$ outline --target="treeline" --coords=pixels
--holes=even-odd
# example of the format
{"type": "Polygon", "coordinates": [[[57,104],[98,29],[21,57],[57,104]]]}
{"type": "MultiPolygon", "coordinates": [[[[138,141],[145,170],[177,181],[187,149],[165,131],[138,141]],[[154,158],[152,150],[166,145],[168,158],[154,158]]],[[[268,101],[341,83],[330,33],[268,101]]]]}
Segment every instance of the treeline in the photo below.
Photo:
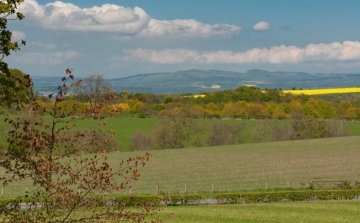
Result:
{"type": "Polygon", "coordinates": [[[101,92],[79,91],[59,101],[50,96],[38,96],[37,101],[38,109],[46,111],[53,107],[56,102],[58,110],[76,115],[89,114],[96,118],[101,118],[102,113],[113,113],[114,115],[124,113],[133,114],[141,118],[156,117],[160,119],[160,124],[150,133],[139,131],[134,133],[130,140],[131,150],[143,150],[211,146],[235,144],[243,142],[242,138],[245,122],[230,123],[218,122],[204,122],[204,119],[258,119],[262,120],[277,119],[287,119],[292,120],[286,125],[271,125],[272,122],[260,121],[252,128],[249,142],[260,142],[286,140],[293,140],[342,136],[349,134],[346,125],[342,120],[360,118],[360,111],[359,96],[354,94],[328,98],[302,95],[286,94],[280,90],[274,89],[261,90],[255,87],[247,87],[243,86],[232,90],[219,91],[200,95],[187,94],[181,95],[159,95],[147,93],[132,93],[126,92],[116,93],[108,90],[101,92]]]}
{"type": "MultiPolygon", "coordinates": [[[[301,115],[307,118],[334,119],[343,119],[352,120],[360,118],[360,96],[355,94],[342,96],[333,97],[322,96],[294,95],[290,93],[284,93],[280,90],[274,89],[268,89],[262,92],[259,88],[242,86],[232,90],[217,91],[200,95],[185,94],[183,95],[159,95],[148,93],[132,93],[126,92],[116,93],[111,91],[101,94],[90,94],[85,96],[77,93],[67,97],[61,104],[64,109],[71,110],[75,105],[77,108],[77,113],[83,113],[90,112],[101,113],[95,109],[101,103],[108,102],[107,106],[101,106],[102,108],[115,113],[127,113],[138,114],[139,117],[146,117],[156,115],[185,115],[189,117],[200,118],[227,118],[250,119],[291,119],[295,116],[301,115]],[[108,103],[110,97],[112,103],[108,103]]],[[[39,97],[38,101],[39,106],[46,108],[51,106],[55,102],[47,97],[39,97]]]]}
{"type": "MultiPolygon", "coordinates": [[[[123,113],[135,113],[142,117],[147,117],[153,115],[185,115],[189,117],[200,118],[221,118],[258,119],[291,119],[295,116],[301,115],[307,118],[334,119],[332,118],[352,120],[360,118],[360,97],[356,95],[339,96],[335,98],[331,98],[302,95],[295,95],[288,93],[284,94],[281,90],[273,89],[269,89],[263,92],[259,88],[242,86],[233,90],[227,90],[210,93],[205,93],[196,97],[190,94],[180,95],[158,95],[147,93],[137,93],[135,94],[127,92],[117,93],[108,93],[96,98],[98,104],[110,97],[115,99],[106,108],[111,111],[123,113]]],[[[71,95],[64,103],[64,109],[67,106],[73,106],[74,103],[78,104],[78,112],[86,112],[91,106],[91,102],[75,95],[71,95]]],[[[50,101],[42,101],[43,107],[48,103],[53,103],[50,101]]]]}

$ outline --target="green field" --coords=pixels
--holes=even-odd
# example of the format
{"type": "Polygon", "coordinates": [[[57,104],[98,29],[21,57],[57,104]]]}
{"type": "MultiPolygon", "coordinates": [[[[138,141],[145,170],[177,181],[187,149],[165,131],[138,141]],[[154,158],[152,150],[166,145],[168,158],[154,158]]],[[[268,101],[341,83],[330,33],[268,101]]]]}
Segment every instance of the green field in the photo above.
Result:
{"type": "MultiPolygon", "coordinates": [[[[105,121],[106,125],[102,127],[105,132],[109,131],[114,130],[115,133],[114,138],[118,143],[120,151],[129,151],[130,140],[132,135],[137,131],[142,131],[150,133],[154,130],[159,123],[159,119],[153,118],[148,118],[144,119],[140,118],[137,118],[133,115],[122,115],[118,117],[107,118],[101,122],[105,121]]],[[[205,119],[200,121],[204,122],[208,132],[212,125],[216,122],[237,123],[241,122],[245,124],[245,127],[242,132],[242,139],[244,143],[251,143],[251,131],[257,124],[263,120],[237,120],[233,119],[227,120],[219,120],[205,119]]],[[[351,136],[360,135],[360,122],[356,121],[348,121],[345,122],[348,127],[349,132],[351,136]]],[[[76,125],[80,128],[98,128],[100,121],[88,119],[89,120],[78,121],[76,125]]],[[[291,120],[266,120],[273,125],[277,125],[290,124],[291,120]]],[[[0,146],[5,139],[6,138],[0,136],[0,146]]],[[[0,115],[0,123],[3,123],[4,115],[0,115]]],[[[0,134],[4,134],[5,128],[0,129],[0,134]]]]}
{"type": "Polygon", "coordinates": [[[166,222],[171,223],[225,223],[275,223],[286,222],[307,223],[311,222],[322,223],[339,223],[360,222],[360,201],[327,201],[323,202],[303,202],[281,203],[252,204],[238,205],[213,205],[165,207],[159,216],[165,217],[172,213],[175,215],[166,222]]]}
{"type": "MultiPolygon", "coordinates": [[[[156,185],[159,185],[161,191],[165,193],[171,192],[185,192],[185,183],[187,192],[196,193],[204,191],[227,191],[250,190],[272,188],[299,188],[301,183],[313,181],[334,180],[360,180],[360,165],[358,165],[358,159],[360,152],[358,148],[359,136],[322,139],[266,143],[246,144],[215,147],[193,148],[177,150],[152,151],[153,157],[142,171],[142,177],[139,182],[134,182],[133,192],[140,193],[154,193],[156,185]]],[[[131,153],[118,153],[119,159],[135,154],[131,153]]],[[[114,160],[118,155],[113,155],[114,160]]]]}
{"type": "MultiPolygon", "coordinates": [[[[360,168],[357,157],[360,157],[360,151],[358,147],[360,136],[346,137],[265,143],[249,143],[227,146],[161,150],[152,151],[152,158],[145,167],[141,169],[142,178],[133,184],[132,193],[144,194],[154,194],[158,189],[163,193],[198,193],[205,192],[251,190],[282,188],[299,188],[301,183],[307,183],[311,181],[336,180],[346,180],[355,181],[360,179],[360,168]]],[[[114,166],[118,162],[142,152],[122,152],[129,150],[129,141],[132,134],[138,130],[151,132],[159,122],[159,120],[150,118],[142,119],[131,117],[106,118],[105,131],[115,130],[115,139],[121,143],[121,152],[114,152],[109,154],[110,161],[114,166]]],[[[22,193],[29,184],[25,184],[8,186],[4,188],[4,196],[11,196],[22,193]]],[[[252,128],[259,120],[245,120],[246,126],[243,132],[245,143],[252,128]]],[[[360,122],[346,122],[352,135],[360,135],[360,122]]],[[[76,123],[81,128],[97,128],[98,121],[86,120],[76,123]]],[[[287,120],[272,120],[270,121],[281,124],[290,122],[287,120]]],[[[239,122],[239,120],[226,120],[226,122],[239,122]]],[[[208,122],[215,122],[220,120],[204,120],[208,122]]]]}
{"type": "MultiPolygon", "coordinates": [[[[150,133],[153,131],[160,122],[159,119],[153,118],[148,118],[144,119],[131,116],[121,116],[119,117],[108,118],[104,120],[106,124],[103,128],[104,131],[109,131],[114,130],[115,133],[114,138],[118,143],[121,151],[130,151],[130,140],[132,135],[137,131],[142,131],[150,133]]],[[[245,127],[242,132],[242,139],[244,143],[251,143],[251,131],[257,124],[263,120],[238,120],[234,119],[226,120],[220,120],[204,119],[199,121],[204,123],[205,131],[210,131],[212,125],[217,122],[233,123],[244,123],[245,127]]],[[[360,135],[360,122],[356,121],[348,121],[345,122],[348,127],[349,132],[351,136],[360,135]]],[[[86,120],[78,122],[77,126],[81,128],[97,128],[99,121],[93,120],[86,120]]],[[[290,124],[291,120],[266,120],[273,125],[283,125],[290,124]]]]}
{"type": "MultiPolygon", "coordinates": [[[[184,193],[186,188],[186,193],[197,193],[217,191],[230,191],[266,189],[281,188],[299,188],[300,184],[312,181],[335,180],[344,180],[355,181],[360,179],[360,167],[358,159],[360,152],[358,148],[360,136],[345,137],[265,143],[242,144],[227,146],[164,150],[152,151],[152,157],[145,167],[140,169],[141,176],[140,180],[133,183],[132,193],[141,194],[155,194],[157,187],[163,193],[184,193]]],[[[113,166],[122,160],[142,152],[114,152],[109,154],[109,161],[113,166]]],[[[30,185],[24,183],[7,186],[4,190],[4,195],[12,196],[24,191],[30,185]]]]}
{"type": "MultiPolygon", "coordinates": [[[[360,139],[360,122],[347,122],[350,131],[353,136],[321,139],[260,143],[251,143],[247,140],[252,128],[259,121],[255,120],[246,120],[246,127],[243,132],[243,137],[247,143],[227,146],[161,150],[151,151],[152,157],[145,167],[140,168],[141,177],[139,181],[133,182],[131,192],[135,194],[155,194],[159,189],[162,194],[175,193],[205,193],[247,190],[271,190],[281,188],[300,188],[300,184],[315,181],[343,180],[358,181],[360,177],[360,167],[358,159],[360,152],[358,146],[360,139]]],[[[359,222],[360,206],[360,201],[319,201],[314,202],[302,202],[268,203],[233,205],[214,205],[165,207],[159,215],[165,217],[173,212],[174,216],[166,222],[174,223],[181,222],[216,222],[318,222],[359,222]]],[[[134,131],[141,130],[151,132],[159,122],[155,119],[140,119],[131,117],[106,118],[107,124],[103,130],[115,130],[115,139],[121,143],[121,151],[109,153],[109,162],[114,166],[120,161],[144,152],[128,152],[129,140],[134,131]]],[[[4,197],[11,197],[24,194],[26,188],[32,189],[30,182],[24,182],[11,184],[1,189],[4,197]]],[[[98,123],[92,120],[86,120],[77,123],[80,128],[96,128],[98,123]]],[[[287,124],[288,120],[272,121],[287,124]]],[[[227,120],[227,122],[240,122],[237,120],[227,120]]],[[[130,190],[122,192],[128,194],[130,190]]],[[[0,176],[4,174],[1,170],[0,176]]]]}

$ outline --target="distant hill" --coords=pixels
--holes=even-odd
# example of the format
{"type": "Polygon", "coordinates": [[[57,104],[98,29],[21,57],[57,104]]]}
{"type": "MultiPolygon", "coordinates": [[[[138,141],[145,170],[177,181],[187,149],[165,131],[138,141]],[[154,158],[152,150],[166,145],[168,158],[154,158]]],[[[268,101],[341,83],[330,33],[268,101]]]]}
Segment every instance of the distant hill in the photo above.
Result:
{"type": "MultiPolygon", "coordinates": [[[[311,89],[320,88],[343,87],[360,86],[360,74],[324,74],[322,73],[314,74],[299,72],[284,72],[282,71],[272,72],[254,69],[243,73],[239,72],[216,70],[202,70],[192,69],[173,72],[142,74],[120,78],[107,79],[112,85],[114,90],[118,92],[127,91],[135,93],[139,92],[154,93],[199,93],[208,91],[212,91],[228,89],[233,89],[239,86],[246,85],[254,85],[262,89],[268,88],[287,89],[295,88],[298,89],[311,89]]],[[[35,87],[37,91],[54,91],[62,78],[56,77],[33,77],[35,87]]]]}

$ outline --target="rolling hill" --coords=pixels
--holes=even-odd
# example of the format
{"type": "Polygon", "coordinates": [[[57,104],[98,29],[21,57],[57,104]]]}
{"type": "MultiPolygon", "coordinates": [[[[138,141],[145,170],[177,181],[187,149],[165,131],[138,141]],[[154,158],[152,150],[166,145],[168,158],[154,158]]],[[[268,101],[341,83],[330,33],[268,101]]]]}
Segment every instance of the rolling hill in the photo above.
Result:
{"type": "MultiPolygon", "coordinates": [[[[269,88],[293,89],[291,88],[302,89],[329,88],[344,87],[352,87],[360,85],[360,74],[322,74],[324,73],[313,74],[301,72],[286,72],[282,71],[272,72],[261,70],[250,70],[246,72],[240,72],[216,70],[202,70],[192,69],[190,70],[184,70],[170,73],[170,72],[146,74],[141,74],[127,77],[107,79],[112,85],[114,90],[118,92],[127,91],[135,93],[140,92],[161,94],[168,93],[199,93],[208,91],[212,91],[228,89],[233,89],[239,86],[246,85],[254,85],[262,89],[269,88]]],[[[33,77],[35,85],[36,91],[53,91],[60,82],[60,77],[33,77]]]]}

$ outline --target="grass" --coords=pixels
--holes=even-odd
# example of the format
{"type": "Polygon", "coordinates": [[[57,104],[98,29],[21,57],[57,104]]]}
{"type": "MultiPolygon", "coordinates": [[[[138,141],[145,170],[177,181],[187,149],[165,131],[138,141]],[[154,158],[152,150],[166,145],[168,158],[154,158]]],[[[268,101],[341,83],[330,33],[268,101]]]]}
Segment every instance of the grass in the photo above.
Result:
{"type": "MultiPolygon", "coordinates": [[[[358,148],[359,136],[345,137],[309,140],[263,143],[251,143],[227,146],[152,151],[152,158],[145,168],[140,169],[142,175],[141,179],[133,184],[132,193],[151,194],[155,193],[157,187],[164,193],[194,193],[220,191],[255,190],[269,188],[299,188],[300,184],[314,180],[358,180],[360,176],[360,167],[358,163],[360,152],[358,148]]],[[[132,132],[139,130],[151,131],[157,124],[157,119],[139,119],[131,117],[107,119],[106,130],[115,129],[117,140],[124,142],[130,138],[132,132]]],[[[4,188],[4,195],[11,196],[24,192],[26,187],[32,188],[27,183],[9,185],[4,188]]],[[[114,165],[120,161],[142,152],[114,152],[109,155],[109,162],[114,165]]],[[[97,123],[90,120],[77,123],[79,127],[96,127],[97,123]]],[[[348,122],[348,124],[358,131],[359,122],[348,122]]],[[[257,120],[246,120],[248,126],[255,125],[257,120]]],[[[287,120],[278,122],[289,122],[287,120]]],[[[233,122],[238,120],[228,120],[233,122]]],[[[5,174],[0,171],[0,175],[5,174]]]]}
{"type": "MultiPolygon", "coordinates": [[[[158,119],[150,118],[145,119],[137,118],[133,116],[121,116],[119,117],[105,118],[106,125],[101,127],[103,131],[107,132],[113,130],[115,133],[114,138],[118,143],[121,151],[129,151],[130,145],[130,140],[132,135],[137,131],[151,132],[156,126],[159,122],[158,119]]],[[[96,128],[101,121],[92,120],[88,119],[88,120],[79,121],[77,125],[80,128],[96,128]]]]}
{"type": "Polygon", "coordinates": [[[360,201],[327,201],[325,202],[303,202],[281,203],[246,204],[244,205],[216,205],[194,206],[188,206],[166,207],[160,212],[160,216],[165,217],[172,213],[175,215],[166,222],[171,223],[178,223],[182,222],[191,223],[221,223],[225,222],[230,223],[272,223],[287,222],[306,223],[310,222],[325,223],[329,223],[338,222],[336,223],[360,222],[359,216],[360,214],[360,201]]]}
{"type": "MultiPolygon", "coordinates": [[[[120,151],[130,151],[130,140],[133,134],[137,131],[142,131],[150,133],[153,131],[160,122],[159,119],[153,118],[148,118],[144,119],[131,116],[123,116],[119,117],[105,118],[106,125],[102,127],[105,132],[108,131],[114,130],[115,134],[114,139],[119,143],[120,151]]],[[[206,131],[210,132],[211,127],[214,123],[219,122],[223,122],[235,124],[241,122],[245,124],[245,127],[242,132],[242,139],[244,143],[251,143],[251,132],[255,125],[262,120],[238,120],[234,119],[226,120],[210,120],[206,119],[199,122],[205,122],[204,127],[208,129],[206,131]]],[[[346,123],[348,127],[350,135],[360,135],[360,123],[357,121],[347,121],[346,123]]],[[[84,120],[78,122],[77,126],[81,128],[97,128],[101,121],[91,120],[84,120]]],[[[278,124],[281,125],[285,124],[286,125],[291,123],[291,120],[267,120],[267,122],[272,122],[272,125],[278,124]]]]}
{"type": "MultiPolygon", "coordinates": [[[[158,119],[154,118],[148,118],[144,119],[140,118],[137,118],[133,115],[121,115],[123,116],[108,118],[105,119],[106,125],[101,127],[106,132],[113,130],[115,133],[114,138],[119,144],[120,151],[130,151],[130,140],[132,135],[137,131],[142,131],[146,132],[151,133],[156,127],[160,123],[158,119]]],[[[251,143],[251,132],[254,127],[262,120],[238,120],[234,119],[226,120],[212,120],[206,119],[203,121],[207,124],[203,125],[210,131],[211,126],[216,122],[237,123],[241,122],[245,124],[245,127],[242,132],[242,139],[244,143],[251,143]]],[[[350,135],[360,135],[360,121],[347,121],[346,123],[348,127],[350,135]]],[[[80,128],[98,128],[100,121],[87,119],[89,120],[78,121],[77,126],[80,128]]],[[[291,120],[267,120],[267,122],[272,122],[274,126],[274,124],[286,125],[291,123],[291,120]]],[[[5,133],[5,128],[0,130],[0,146],[4,144],[5,140],[3,136],[5,133]]],[[[0,123],[3,123],[4,115],[0,115],[0,123]]]]}
{"type": "MultiPolygon", "coordinates": [[[[314,222],[319,223],[359,223],[360,207],[360,201],[313,201],[309,202],[293,202],[271,203],[266,203],[231,205],[206,205],[172,206],[164,207],[154,216],[149,216],[146,220],[150,221],[155,218],[160,219],[165,219],[165,222],[170,223],[257,223],[283,223],[281,222],[302,223],[314,222]]],[[[90,214],[88,210],[83,210],[79,209],[73,213],[79,217],[90,214]]],[[[130,207],[127,211],[138,211],[136,208],[130,207]]]]}
{"type": "MultiPolygon", "coordinates": [[[[174,192],[185,193],[185,184],[188,193],[206,191],[235,191],[240,189],[265,189],[267,183],[267,188],[284,188],[288,187],[299,188],[301,183],[317,180],[358,180],[360,176],[360,167],[358,163],[360,152],[358,145],[360,137],[345,137],[322,139],[266,143],[246,144],[227,146],[166,150],[152,152],[153,157],[146,166],[141,170],[142,178],[133,184],[133,193],[154,193],[157,184],[164,193],[170,193],[174,192]]],[[[118,153],[111,156],[113,161],[134,155],[134,153],[118,153]]]]}

